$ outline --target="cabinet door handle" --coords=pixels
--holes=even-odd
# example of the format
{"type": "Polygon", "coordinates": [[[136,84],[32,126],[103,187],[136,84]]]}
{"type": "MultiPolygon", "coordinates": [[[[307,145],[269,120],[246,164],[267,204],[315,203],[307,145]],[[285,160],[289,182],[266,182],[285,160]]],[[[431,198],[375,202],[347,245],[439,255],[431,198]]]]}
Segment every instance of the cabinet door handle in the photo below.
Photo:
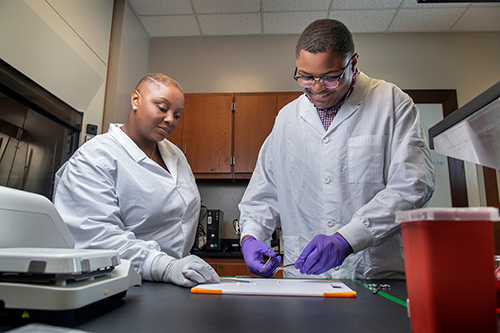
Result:
{"type": "Polygon", "coordinates": [[[187,143],[185,143],[184,149],[184,153],[186,156],[187,150],[187,143]]]}

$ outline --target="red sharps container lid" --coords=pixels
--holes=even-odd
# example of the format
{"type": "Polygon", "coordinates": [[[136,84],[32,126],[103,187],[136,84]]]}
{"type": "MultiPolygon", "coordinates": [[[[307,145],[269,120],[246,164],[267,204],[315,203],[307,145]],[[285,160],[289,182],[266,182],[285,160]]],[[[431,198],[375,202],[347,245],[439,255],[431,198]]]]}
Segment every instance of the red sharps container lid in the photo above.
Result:
{"type": "Polygon", "coordinates": [[[470,220],[483,221],[487,220],[496,221],[500,221],[499,210],[493,207],[476,207],[472,208],[424,208],[412,210],[396,212],[396,223],[430,220],[435,220],[472,221],[470,220]]]}

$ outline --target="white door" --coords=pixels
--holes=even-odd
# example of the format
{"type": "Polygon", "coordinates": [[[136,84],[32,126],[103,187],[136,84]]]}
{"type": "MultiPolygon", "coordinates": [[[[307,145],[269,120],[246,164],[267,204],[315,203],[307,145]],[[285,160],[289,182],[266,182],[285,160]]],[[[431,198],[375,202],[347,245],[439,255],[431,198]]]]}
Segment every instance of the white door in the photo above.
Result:
{"type": "MultiPolygon", "coordinates": [[[[436,189],[427,207],[452,207],[451,195],[450,178],[449,173],[448,160],[446,156],[435,152],[434,150],[431,150],[431,155],[436,174],[436,189]]],[[[421,118],[421,123],[424,129],[428,143],[428,130],[437,123],[443,119],[443,113],[442,104],[419,104],[416,105],[419,109],[421,118]]]]}

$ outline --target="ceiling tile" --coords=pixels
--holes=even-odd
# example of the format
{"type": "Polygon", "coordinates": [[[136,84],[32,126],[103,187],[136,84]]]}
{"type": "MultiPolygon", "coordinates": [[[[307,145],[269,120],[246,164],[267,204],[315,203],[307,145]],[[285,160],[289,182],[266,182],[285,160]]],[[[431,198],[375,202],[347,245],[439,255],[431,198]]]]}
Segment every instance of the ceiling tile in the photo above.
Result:
{"type": "Polygon", "coordinates": [[[256,12],[260,12],[260,0],[247,0],[243,1],[225,0],[192,0],[196,13],[200,14],[207,13],[239,13],[256,12]]]}
{"type": "Polygon", "coordinates": [[[181,15],[177,16],[145,16],[141,17],[141,20],[150,37],[159,37],[182,36],[199,36],[200,32],[194,15],[181,15]]]}
{"type": "Polygon", "coordinates": [[[306,1],[300,0],[263,0],[263,12],[277,12],[300,11],[322,11],[320,10],[328,11],[331,1],[332,0],[310,0],[306,1]]]}
{"type": "Polygon", "coordinates": [[[450,29],[464,11],[467,8],[443,8],[421,9],[400,9],[388,30],[392,32],[435,32],[446,31],[450,29]]]}
{"type": "Polygon", "coordinates": [[[500,7],[470,7],[452,28],[452,31],[500,31],[500,7]]]}
{"type": "Polygon", "coordinates": [[[203,35],[242,35],[261,34],[261,22],[259,13],[252,13],[250,14],[230,14],[208,15],[199,15],[198,17],[203,35]]]}
{"type": "Polygon", "coordinates": [[[155,0],[128,0],[128,1],[138,16],[139,15],[163,15],[186,14],[193,14],[192,8],[189,0],[177,0],[173,1],[155,0]]]}
{"type": "Polygon", "coordinates": [[[426,9],[443,8],[464,7],[470,6],[469,5],[469,3],[461,3],[457,2],[451,3],[442,3],[444,2],[436,3],[417,3],[417,0],[404,0],[401,6],[401,8],[413,8],[426,9]]]}
{"type": "Polygon", "coordinates": [[[350,11],[346,10],[340,11],[335,11],[331,13],[330,18],[338,20],[344,23],[352,33],[363,33],[382,32],[386,31],[396,12],[396,8],[391,10],[362,10],[350,11]]]}
{"type": "Polygon", "coordinates": [[[391,9],[398,8],[402,2],[402,0],[335,0],[332,5],[333,10],[343,9],[341,10],[356,9],[360,9],[364,10],[369,9],[391,9]]]}
{"type": "Polygon", "coordinates": [[[317,11],[313,12],[299,12],[277,13],[263,13],[263,30],[264,34],[299,34],[312,22],[318,19],[323,19],[327,17],[327,11],[317,11]]]}
{"type": "Polygon", "coordinates": [[[151,37],[168,36],[276,34],[300,34],[307,25],[317,19],[329,17],[338,19],[346,24],[352,32],[358,33],[369,32],[430,32],[453,31],[461,32],[470,31],[499,31],[500,3],[417,3],[418,0],[249,0],[127,0],[131,5],[151,37]]]}

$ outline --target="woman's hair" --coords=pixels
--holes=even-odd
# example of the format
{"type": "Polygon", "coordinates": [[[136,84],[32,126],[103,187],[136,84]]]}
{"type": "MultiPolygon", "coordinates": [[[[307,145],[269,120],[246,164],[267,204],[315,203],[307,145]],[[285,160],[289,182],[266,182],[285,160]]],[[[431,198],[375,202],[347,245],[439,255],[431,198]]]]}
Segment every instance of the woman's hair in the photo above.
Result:
{"type": "Polygon", "coordinates": [[[302,50],[315,54],[329,51],[330,50],[346,56],[350,56],[354,54],[354,44],[351,33],[343,23],[339,21],[331,19],[321,19],[313,22],[307,26],[300,36],[296,48],[296,58],[299,58],[300,52],[302,50]]]}
{"type": "Polygon", "coordinates": [[[171,78],[163,74],[159,73],[150,73],[146,75],[139,81],[139,82],[136,87],[136,90],[142,84],[143,84],[147,85],[149,89],[155,88],[159,88],[161,86],[166,86],[164,87],[172,86],[178,88],[182,93],[183,91],[182,87],[178,84],[178,82],[171,78]]]}

